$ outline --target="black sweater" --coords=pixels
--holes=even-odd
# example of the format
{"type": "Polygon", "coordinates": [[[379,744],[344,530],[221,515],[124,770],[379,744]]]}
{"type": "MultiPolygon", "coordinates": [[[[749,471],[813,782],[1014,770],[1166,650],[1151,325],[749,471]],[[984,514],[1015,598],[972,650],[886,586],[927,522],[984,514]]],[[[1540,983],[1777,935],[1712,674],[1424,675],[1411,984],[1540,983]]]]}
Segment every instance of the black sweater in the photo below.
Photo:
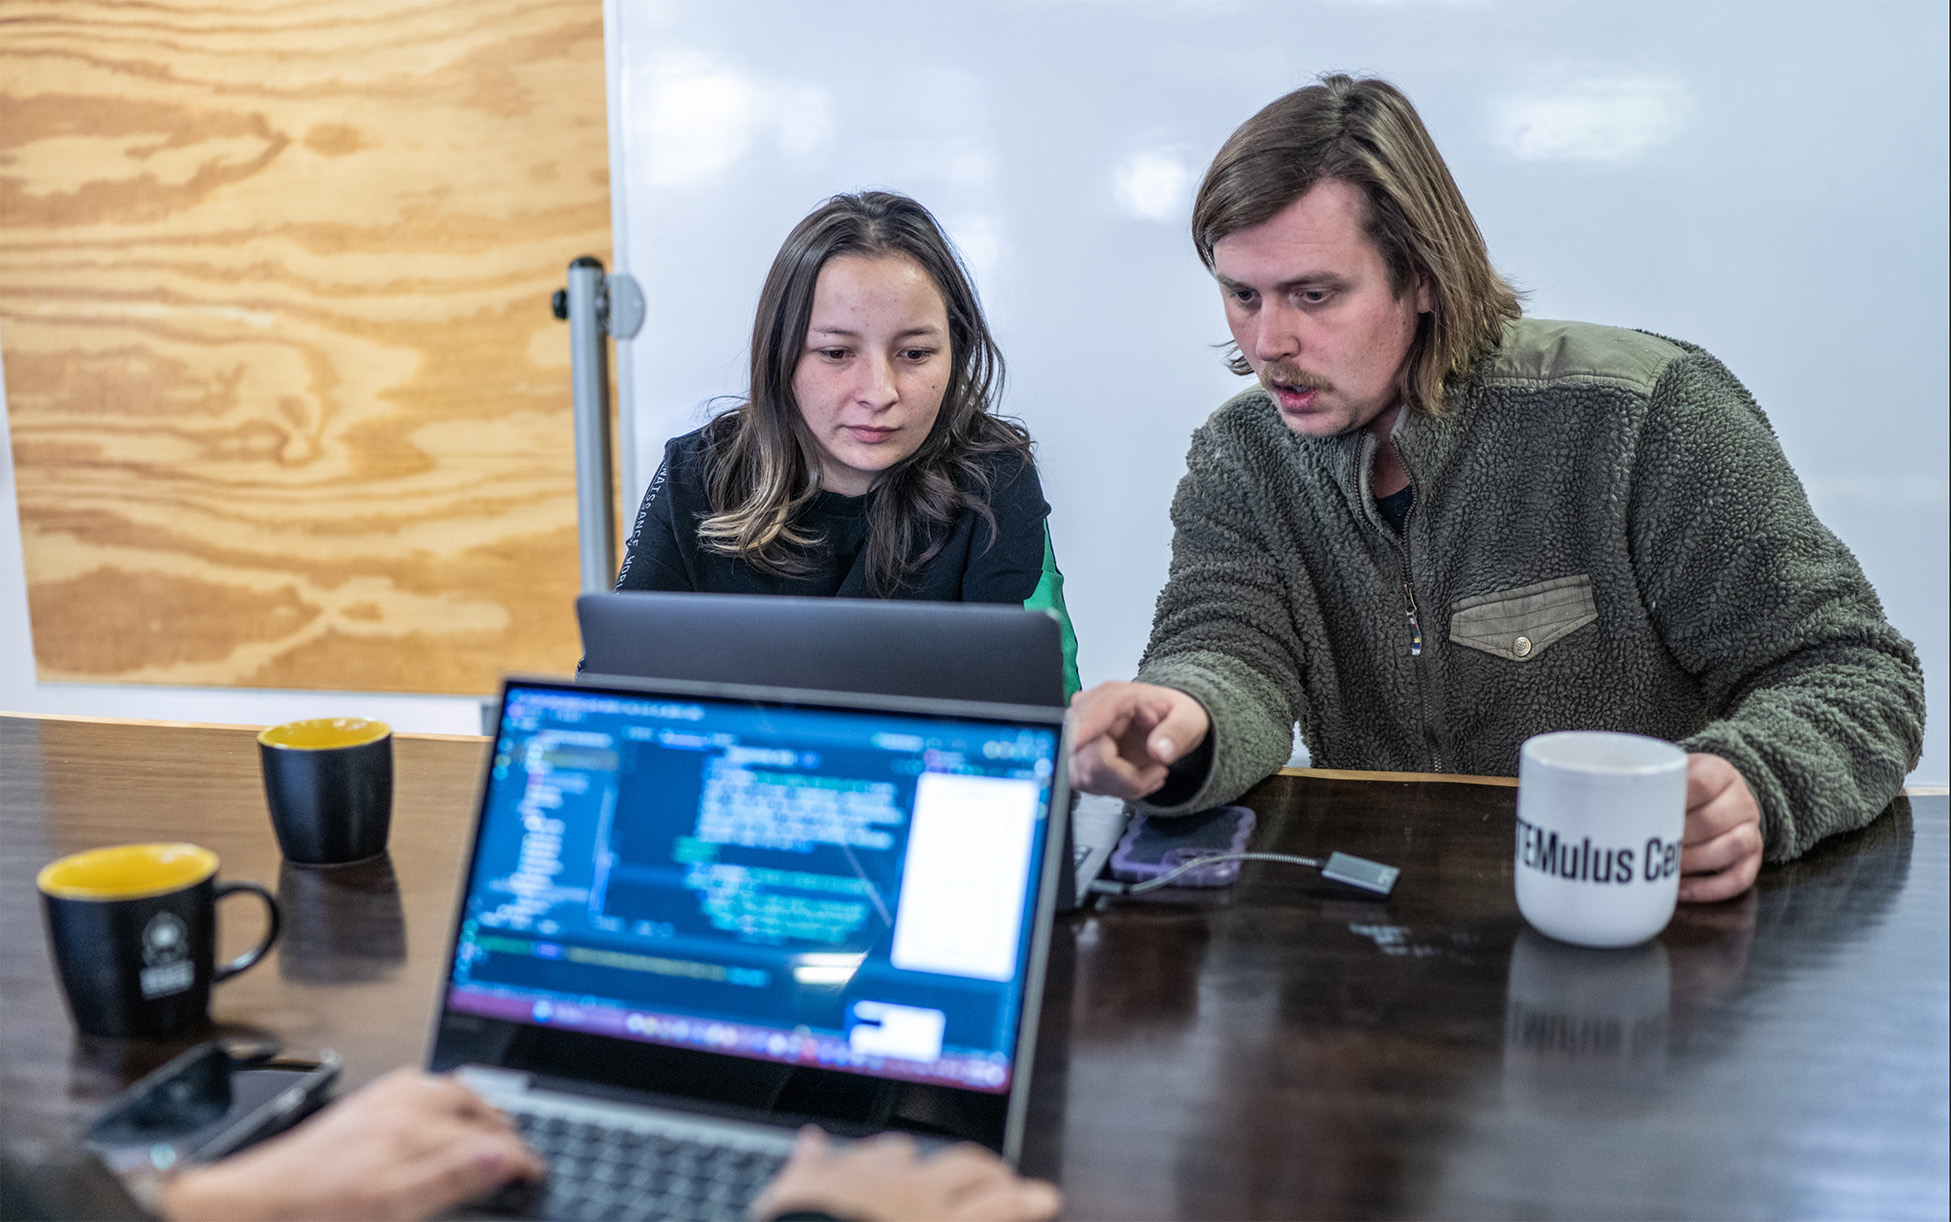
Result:
{"type": "MultiPolygon", "coordinates": [[[[866,550],[868,497],[847,497],[824,489],[801,511],[795,526],[822,541],[810,555],[816,566],[805,574],[789,576],[766,573],[741,560],[700,547],[697,524],[711,513],[705,471],[706,427],[669,441],[664,462],[649,485],[630,538],[616,589],[831,597],[871,597],[866,550]]],[[[1047,507],[1034,466],[1008,454],[999,454],[987,500],[996,522],[993,531],[980,514],[966,509],[953,524],[944,545],[891,596],[905,599],[1022,605],[1031,599],[1044,575],[1047,507]]]]}

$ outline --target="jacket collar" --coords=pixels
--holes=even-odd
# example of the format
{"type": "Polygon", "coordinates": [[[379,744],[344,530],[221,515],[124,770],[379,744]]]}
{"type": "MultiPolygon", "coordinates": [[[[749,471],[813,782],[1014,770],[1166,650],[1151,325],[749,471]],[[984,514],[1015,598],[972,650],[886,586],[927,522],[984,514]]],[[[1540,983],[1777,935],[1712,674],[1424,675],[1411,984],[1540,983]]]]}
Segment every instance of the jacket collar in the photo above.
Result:
{"type": "Polygon", "coordinates": [[[1453,398],[1448,409],[1441,417],[1415,411],[1407,412],[1393,436],[1413,484],[1420,491],[1441,484],[1446,477],[1448,464],[1456,452],[1473,398],[1466,387],[1453,398]]]}
{"type": "MultiPolygon", "coordinates": [[[[1467,386],[1455,397],[1449,410],[1441,418],[1417,411],[1406,412],[1393,434],[1420,502],[1444,480],[1448,463],[1456,451],[1472,397],[1467,386]]],[[[1348,509],[1358,517],[1381,521],[1374,507],[1372,476],[1380,439],[1364,428],[1332,437],[1312,438],[1288,434],[1302,450],[1314,453],[1320,469],[1329,474],[1348,509]]],[[[1269,401],[1268,411],[1278,414],[1269,401]]]]}

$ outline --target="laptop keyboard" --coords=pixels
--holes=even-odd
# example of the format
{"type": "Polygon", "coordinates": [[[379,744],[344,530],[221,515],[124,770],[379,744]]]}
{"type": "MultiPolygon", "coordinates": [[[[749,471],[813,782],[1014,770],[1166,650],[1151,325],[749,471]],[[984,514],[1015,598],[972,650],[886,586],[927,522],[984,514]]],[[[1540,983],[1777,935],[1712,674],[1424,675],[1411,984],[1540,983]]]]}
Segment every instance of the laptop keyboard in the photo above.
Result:
{"type": "Polygon", "coordinates": [[[607,1124],[559,1115],[518,1111],[510,1115],[522,1137],[550,1164],[549,1178],[522,1201],[497,1202],[523,1216],[564,1220],[745,1219],[750,1203],[786,1161],[779,1145],[757,1141],[716,1141],[662,1128],[607,1124]]]}

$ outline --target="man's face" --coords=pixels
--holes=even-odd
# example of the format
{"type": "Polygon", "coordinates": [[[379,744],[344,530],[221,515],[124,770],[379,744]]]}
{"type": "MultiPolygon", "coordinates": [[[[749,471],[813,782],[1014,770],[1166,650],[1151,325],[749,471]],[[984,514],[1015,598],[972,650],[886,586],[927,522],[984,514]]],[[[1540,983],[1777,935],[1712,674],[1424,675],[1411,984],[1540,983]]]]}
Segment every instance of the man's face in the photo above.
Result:
{"type": "Polygon", "coordinates": [[[1267,221],[1224,237],[1212,249],[1232,338],[1276,403],[1287,426],[1306,436],[1339,435],[1368,425],[1399,402],[1402,369],[1417,328],[1418,314],[1430,309],[1427,284],[1417,284],[1399,298],[1393,291],[1386,262],[1362,229],[1366,203],[1357,187],[1333,179],[1321,182],[1267,221]]]}

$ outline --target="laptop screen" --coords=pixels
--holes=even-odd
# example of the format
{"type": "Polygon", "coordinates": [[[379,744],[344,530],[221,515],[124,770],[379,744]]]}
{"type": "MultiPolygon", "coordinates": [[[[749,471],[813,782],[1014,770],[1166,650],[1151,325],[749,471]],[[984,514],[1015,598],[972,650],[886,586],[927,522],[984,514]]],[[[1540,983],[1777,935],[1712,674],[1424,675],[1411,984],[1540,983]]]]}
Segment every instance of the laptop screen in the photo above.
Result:
{"type": "Polygon", "coordinates": [[[507,1022],[998,1094],[1010,1087],[1058,750],[1058,724],[510,682],[505,699],[451,966],[446,1009],[507,1022]]]}

